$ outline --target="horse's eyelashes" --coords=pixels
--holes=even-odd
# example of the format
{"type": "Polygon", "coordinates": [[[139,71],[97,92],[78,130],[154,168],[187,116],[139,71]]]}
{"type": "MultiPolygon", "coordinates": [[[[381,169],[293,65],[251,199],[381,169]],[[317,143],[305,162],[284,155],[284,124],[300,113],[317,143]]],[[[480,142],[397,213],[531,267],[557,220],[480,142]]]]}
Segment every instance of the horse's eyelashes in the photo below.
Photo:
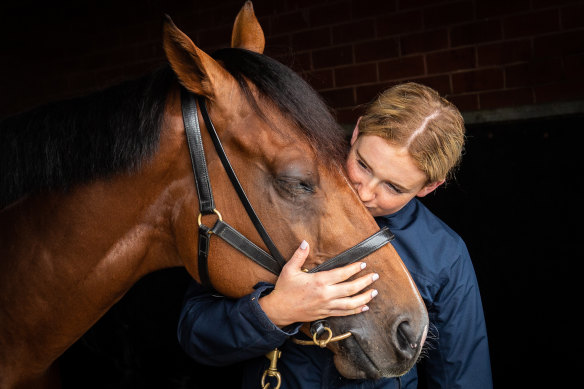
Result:
{"type": "Polygon", "coordinates": [[[316,192],[314,186],[308,183],[302,182],[300,182],[299,184],[299,188],[300,187],[307,192],[312,193],[316,192]]]}
{"type": "Polygon", "coordinates": [[[276,187],[280,193],[288,197],[291,197],[295,199],[299,196],[311,194],[315,193],[315,189],[314,185],[308,182],[298,178],[288,177],[280,177],[275,180],[276,187]]]}

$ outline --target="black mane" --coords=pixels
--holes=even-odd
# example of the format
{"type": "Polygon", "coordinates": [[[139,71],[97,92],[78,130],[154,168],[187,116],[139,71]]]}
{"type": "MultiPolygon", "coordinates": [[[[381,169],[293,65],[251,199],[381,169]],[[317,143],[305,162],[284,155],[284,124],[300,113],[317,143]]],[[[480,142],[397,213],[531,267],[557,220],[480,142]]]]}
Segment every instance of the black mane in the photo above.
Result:
{"type": "MultiPolygon", "coordinates": [[[[167,66],[149,75],[84,97],[46,105],[29,112],[5,119],[0,124],[0,209],[28,194],[42,190],[65,190],[77,184],[104,177],[122,171],[133,171],[156,151],[159,141],[160,130],[167,93],[172,82],[176,79],[171,68],[167,66]]],[[[312,144],[319,157],[327,161],[340,161],[346,153],[346,141],[342,131],[316,92],[291,69],[268,57],[240,49],[222,49],[213,54],[238,81],[249,102],[255,109],[258,115],[263,116],[247,84],[246,78],[257,86],[260,97],[273,103],[290,120],[295,123],[312,144]]]]}
{"type": "Polygon", "coordinates": [[[149,75],[84,97],[49,104],[22,114],[4,119],[0,124],[0,209],[27,194],[45,189],[65,190],[73,185],[121,171],[131,171],[138,168],[143,160],[152,155],[157,147],[167,92],[174,75],[168,66],[149,75]]]}

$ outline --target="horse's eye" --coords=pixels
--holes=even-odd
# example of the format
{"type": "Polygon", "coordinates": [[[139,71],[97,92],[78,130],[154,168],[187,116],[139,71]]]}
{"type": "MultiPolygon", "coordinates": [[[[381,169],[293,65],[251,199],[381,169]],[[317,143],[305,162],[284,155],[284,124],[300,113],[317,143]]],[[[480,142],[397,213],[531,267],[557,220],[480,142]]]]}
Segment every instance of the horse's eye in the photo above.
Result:
{"type": "Polygon", "coordinates": [[[286,176],[276,178],[275,183],[276,188],[280,193],[282,195],[286,197],[290,197],[297,200],[299,196],[309,195],[315,193],[315,189],[314,185],[306,180],[294,177],[284,177],[286,176]]]}

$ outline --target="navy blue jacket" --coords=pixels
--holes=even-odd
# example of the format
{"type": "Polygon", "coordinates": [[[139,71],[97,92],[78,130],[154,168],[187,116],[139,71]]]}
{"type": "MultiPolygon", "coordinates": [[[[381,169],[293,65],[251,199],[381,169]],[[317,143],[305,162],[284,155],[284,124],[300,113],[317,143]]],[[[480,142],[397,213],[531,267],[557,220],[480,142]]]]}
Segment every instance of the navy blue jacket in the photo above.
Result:
{"type": "MultiPolygon", "coordinates": [[[[427,342],[427,355],[420,363],[401,378],[401,388],[417,389],[418,369],[422,370],[430,388],[470,388],[475,389],[492,388],[492,383],[487,335],[479,289],[469,253],[462,239],[415,198],[393,215],[375,218],[380,226],[388,226],[396,237],[392,243],[414,279],[428,310],[431,324],[427,342]]],[[[271,291],[273,285],[262,283],[257,285],[254,293],[237,300],[215,296],[193,282],[186,294],[178,328],[179,341],[184,350],[199,363],[218,366],[245,361],[244,374],[242,388],[259,388],[261,376],[269,364],[265,354],[276,347],[282,349],[282,357],[277,364],[282,376],[282,389],[301,388],[398,388],[398,379],[364,380],[350,380],[342,378],[334,368],[331,351],[317,347],[296,345],[287,338],[298,333],[299,324],[280,329],[271,322],[260,308],[258,298],[271,291]]]]}

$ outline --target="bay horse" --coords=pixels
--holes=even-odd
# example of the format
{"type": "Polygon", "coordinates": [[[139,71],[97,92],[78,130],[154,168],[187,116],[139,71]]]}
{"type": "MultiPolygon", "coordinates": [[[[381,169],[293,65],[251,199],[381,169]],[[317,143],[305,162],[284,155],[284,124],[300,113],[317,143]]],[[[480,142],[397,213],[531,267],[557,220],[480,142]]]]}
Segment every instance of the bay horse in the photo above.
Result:
{"type": "MultiPolygon", "coordinates": [[[[47,388],[58,381],[54,362],[142,277],[159,269],[184,266],[196,281],[202,280],[197,265],[198,199],[181,108],[181,88],[203,98],[222,144],[252,205],[284,258],[290,257],[302,239],[308,239],[312,251],[305,265],[311,269],[375,233],[379,228],[348,182],[343,167],[347,148],[342,131],[316,93],[292,70],[262,54],[266,39],[248,0],[235,19],[230,47],[208,56],[167,18],[163,30],[164,51],[170,65],[138,80],[131,81],[82,98],[51,104],[5,120],[0,124],[0,388],[47,388]]],[[[408,272],[390,243],[366,257],[368,268],[381,275],[375,286],[383,297],[371,302],[368,313],[329,320],[333,332],[354,331],[350,338],[327,346],[334,352],[336,368],[347,378],[374,378],[404,374],[417,360],[428,325],[427,311],[408,272]],[[407,350],[411,341],[417,344],[414,350],[407,350]]],[[[211,282],[218,292],[235,298],[248,294],[259,280],[274,282],[277,277],[219,239],[211,239],[208,267],[211,282]]],[[[220,162],[208,133],[202,130],[202,140],[216,207],[233,227],[263,249],[267,249],[245,211],[220,162]]],[[[198,119],[203,129],[207,126],[197,110],[198,119]]],[[[212,216],[204,216],[203,223],[212,223],[212,216]]]]}

